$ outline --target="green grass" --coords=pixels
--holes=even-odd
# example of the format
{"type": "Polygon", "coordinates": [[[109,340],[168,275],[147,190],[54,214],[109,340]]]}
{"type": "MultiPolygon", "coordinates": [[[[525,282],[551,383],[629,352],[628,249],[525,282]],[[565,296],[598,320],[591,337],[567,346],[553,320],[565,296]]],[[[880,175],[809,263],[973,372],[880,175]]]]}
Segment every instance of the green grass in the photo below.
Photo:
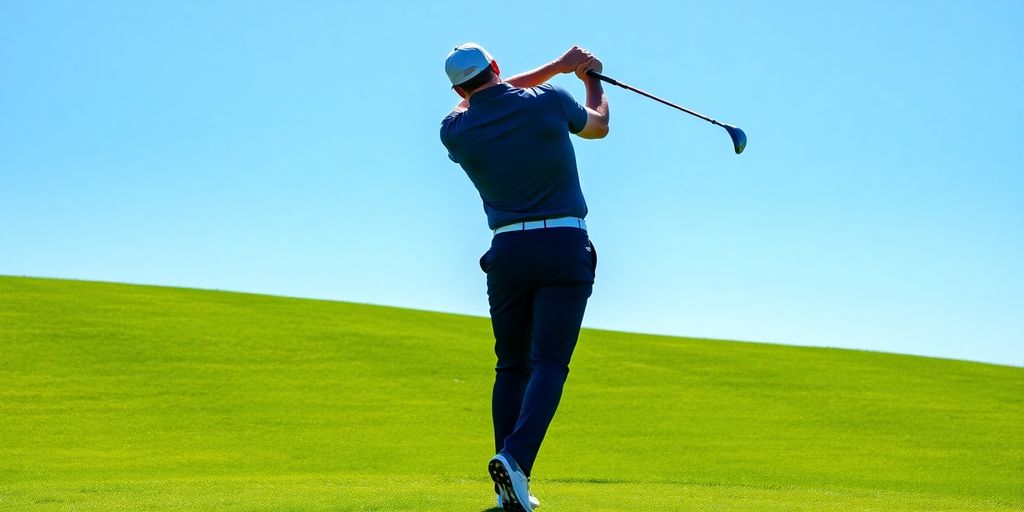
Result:
{"type": "MultiPolygon", "coordinates": [[[[341,303],[208,291],[53,280],[0,277],[0,510],[208,510],[487,511],[494,503],[485,467],[491,452],[489,399],[492,377],[491,333],[487,319],[341,303]]],[[[582,334],[563,402],[536,465],[533,488],[547,511],[818,511],[831,510],[970,511],[1024,510],[1024,368],[865,352],[663,337],[588,330],[582,334]]]]}

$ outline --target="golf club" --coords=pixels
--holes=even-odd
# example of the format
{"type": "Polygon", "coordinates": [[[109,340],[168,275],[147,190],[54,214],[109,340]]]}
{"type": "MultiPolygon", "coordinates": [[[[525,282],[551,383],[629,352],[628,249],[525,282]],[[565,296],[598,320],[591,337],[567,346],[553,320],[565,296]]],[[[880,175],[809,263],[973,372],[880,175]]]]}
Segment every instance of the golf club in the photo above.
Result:
{"type": "Polygon", "coordinates": [[[742,153],[746,145],[746,135],[740,128],[730,125],[722,123],[716,120],[668,101],[604,75],[593,70],[587,70],[588,75],[608,83],[637,93],[677,109],[723,128],[728,132],[732,140],[736,154],[742,153]]]}

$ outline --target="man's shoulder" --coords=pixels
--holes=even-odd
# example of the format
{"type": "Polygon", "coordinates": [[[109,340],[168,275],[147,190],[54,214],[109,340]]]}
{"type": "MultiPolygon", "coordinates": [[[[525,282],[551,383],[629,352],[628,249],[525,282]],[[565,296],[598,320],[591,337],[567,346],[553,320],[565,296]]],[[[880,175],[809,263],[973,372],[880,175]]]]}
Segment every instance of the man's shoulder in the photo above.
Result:
{"type": "Polygon", "coordinates": [[[458,118],[463,114],[468,111],[468,109],[460,106],[455,106],[442,120],[442,124],[446,124],[451,122],[458,118]]]}
{"type": "Polygon", "coordinates": [[[567,109],[577,102],[569,91],[557,85],[549,83],[545,83],[531,89],[536,97],[543,98],[546,103],[553,102],[561,106],[562,109],[567,109]]]}
{"type": "Polygon", "coordinates": [[[470,109],[461,106],[457,106],[446,115],[441,122],[442,127],[446,127],[459,124],[458,122],[466,116],[470,109]]]}
{"type": "Polygon", "coordinates": [[[554,94],[558,94],[565,91],[555,85],[548,83],[544,83],[542,84],[528,88],[516,88],[529,96],[537,97],[554,94]]]}
{"type": "Polygon", "coordinates": [[[440,133],[441,141],[447,145],[452,136],[458,131],[459,120],[468,110],[456,108],[446,115],[441,122],[440,133]]]}
{"type": "Polygon", "coordinates": [[[539,94],[553,94],[563,96],[569,95],[568,91],[560,86],[550,83],[545,83],[533,88],[537,89],[539,94]]]}

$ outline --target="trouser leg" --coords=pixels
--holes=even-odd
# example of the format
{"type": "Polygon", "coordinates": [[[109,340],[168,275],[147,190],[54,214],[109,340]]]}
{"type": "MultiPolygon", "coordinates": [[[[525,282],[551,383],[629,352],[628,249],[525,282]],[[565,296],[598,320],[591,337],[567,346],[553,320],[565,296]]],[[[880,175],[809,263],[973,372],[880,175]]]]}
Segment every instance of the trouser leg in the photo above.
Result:
{"type": "Polygon", "coordinates": [[[496,374],[492,394],[492,415],[496,452],[501,451],[506,437],[511,434],[518,420],[523,397],[530,379],[530,337],[532,322],[532,293],[515,294],[510,291],[504,296],[499,294],[491,299],[500,306],[492,310],[492,323],[495,339],[495,352],[497,357],[496,374]]]}
{"type": "Polygon", "coordinates": [[[522,399],[517,421],[511,435],[505,438],[504,450],[514,458],[526,474],[530,474],[539,449],[558,406],[569,370],[569,365],[578,337],[588,298],[592,288],[591,283],[577,285],[541,287],[537,290],[533,302],[533,317],[530,348],[530,362],[532,371],[522,399]]]}

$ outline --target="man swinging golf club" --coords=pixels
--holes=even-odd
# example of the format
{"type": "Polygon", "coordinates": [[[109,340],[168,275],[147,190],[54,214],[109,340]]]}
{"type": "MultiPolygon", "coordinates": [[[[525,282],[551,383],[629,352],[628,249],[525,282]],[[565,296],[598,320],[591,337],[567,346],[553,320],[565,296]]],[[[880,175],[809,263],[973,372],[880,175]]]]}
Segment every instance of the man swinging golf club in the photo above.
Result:
{"type": "Polygon", "coordinates": [[[499,506],[507,512],[530,512],[539,504],[529,493],[529,480],[536,456],[559,402],[594,279],[597,257],[584,220],[588,210],[580,186],[570,133],[589,139],[602,138],[608,133],[609,108],[599,79],[587,75],[587,70],[602,71],[602,63],[587,51],[575,46],[553,62],[503,81],[497,63],[483,47],[467,42],[449,53],[445,65],[448,78],[463,100],[442,122],[440,137],[452,161],[459,163],[479,192],[493,237],[490,249],[480,259],[481,269],[485,272],[497,361],[491,408],[497,454],[489,461],[488,470],[495,483],[499,506]],[[586,84],[586,107],[579,105],[566,90],[544,83],[556,74],[574,72],[586,84]]]}

